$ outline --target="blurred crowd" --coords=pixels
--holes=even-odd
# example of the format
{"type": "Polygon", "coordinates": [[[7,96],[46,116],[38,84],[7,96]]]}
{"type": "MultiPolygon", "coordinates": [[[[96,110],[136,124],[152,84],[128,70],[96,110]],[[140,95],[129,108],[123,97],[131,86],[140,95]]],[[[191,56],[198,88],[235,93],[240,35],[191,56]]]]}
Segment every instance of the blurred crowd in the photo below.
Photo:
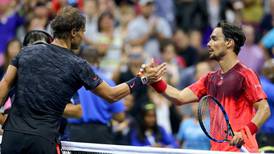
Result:
{"type": "MultiPolygon", "coordinates": [[[[69,5],[79,8],[86,17],[86,30],[84,40],[80,49],[73,52],[84,58],[93,65],[104,78],[114,84],[118,84],[127,81],[136,75],[141,65],[148,62],[152,57],[158,63],[166,62],[168,67],[165,79],[169,84],[181,89],[189,85],[210,71],[214,71],[219,66],[213,61],[208,59],[207,44],[211,32],[220,20],[224,20],[242,27],[247,39],[239,54],[239,60],[256,72],[268,97],[269,104],[273,114],[274,102],[274,62],[273,58],[274,52],[274,0],[51,0],[0,0],[0,77],[1,79],[11,59],[17,55],[22,47],[22,41],[27,32],[34,30],[42,30],[51,33],[50,26],[51,19],[55,16],[62,7],[69,5]]],[[[93,99],[92,102],[84,103],[80,101],[91,101],[78,98],[86,92],[80,92],[71,100],[74,105],[81,104],[81,114],[76,118],[63,119],[60,132],[63,140],[143,146],[168,147],[191,149],[210,149],[210,144],[208,139],[201,130],[197,120],[197,104],[181,106],[176,106],[148,87],[130,95],[124,99],[111,106],[105,104],[104,100],[93,99]],[[100,124],[106,125],[111,136],[101,140],[96,138],[92,141],[80,137],[81,128],[86,127],[89,132],[84,132],[83,136],[96,129],[101,129],[100,124]],[[87,127],[89,123],[93,123],[92,127],[87,127]],[[86,105],[92,103],[96,105],[86,105]]],[[[270,145],[274,146],[274,115],[266,123],[260,130],[257,136],[260,147],[270,145]]],[[[4,107],[6,113],[12,104],[12,99],[8,99],[4,107]]],[[[98,134],[100,139],[104,134],[98,134]]]]}

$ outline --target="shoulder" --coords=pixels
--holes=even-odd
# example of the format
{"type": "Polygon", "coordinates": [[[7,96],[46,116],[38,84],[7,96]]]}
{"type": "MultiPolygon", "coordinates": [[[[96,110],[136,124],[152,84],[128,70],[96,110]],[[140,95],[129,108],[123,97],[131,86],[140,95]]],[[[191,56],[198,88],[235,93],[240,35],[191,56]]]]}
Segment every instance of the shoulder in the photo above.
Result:
{"type": "Polygon", "coordinates": [[[251,76],[258,78],[257,74],[250,68],[249,68],[243,64],[239,63],[237,67],[235,68],[235,72],[236,72],[241,75],[241,76],[245,78],[251,76]]]}

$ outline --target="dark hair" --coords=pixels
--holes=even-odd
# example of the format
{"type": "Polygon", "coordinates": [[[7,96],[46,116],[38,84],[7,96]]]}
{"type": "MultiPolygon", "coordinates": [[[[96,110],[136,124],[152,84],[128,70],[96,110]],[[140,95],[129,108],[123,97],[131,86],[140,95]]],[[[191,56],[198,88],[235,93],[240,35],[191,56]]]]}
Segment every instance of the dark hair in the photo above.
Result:
{"type": "Polygon", "coordinates": [[[33,31],[29,31],[25,36],[23,42],[23,46],[25,46],[35,43],[33,42],[41,41],[45,41],[47,43],[51,43],[53,40],[52,36],[48,33],[44,31],[40,30],[31,30],[33,31]]]}
{"type": "Polygon", "coordinates": [[[101,32],[102,31],[101,22],[102,21],[104,17],[109,17],[114,20],[114,17],[112,13],[108,11],[104,11],[103,14],[102,12],[98,18],[97,24],[98,30],[98,32],[101,32]]]}
{"type": "Polygon", "coordinates": [[[241,47],[242,46],[244,45],[246,38],[244,33],[241,28],[229,23],[222,21],[218,23],[216,27],[218,27],[222,28],[222,31],[225,37],[225,39],[230,39],[234,40],[235,43],[234,52],[238,55],[239,52],[241,47]]]}
{"type": "MultiPolygon", "coordinates": [[[[138,121],[138,126],[139,126],[137,130],[137,136],[140,141],[145,142],[146,135],[145,134],[147,127],[144,119],[146,114],[149,113],[147,112],[153,110],[155,113],[155,117],[156,115],[155,104],[154,104],[150,102],[149,102],[145,104],[141,107],[141,111],[138,118],[139,118],[138,121]]],[[[155,138],[156,142],[158,142],[162,140],[162,135],[159,129],[159,127],[157,123],[157,119],[155,122],[155,124],[152,129],[153,129],[153,134],[155,134],[155,138]]]]}
{"type": "Polygon", "coordinates": [[[70,34],[73,29],[77,30],[78,31],[81,29],[85,28],[85,24],[86,20],[79,10],[70,6],[66,6],[68,7],[64,7],[53,20],[51,23],[51,27],[53,32],[53,37],[56,38],[65,39],[70,37],[70,34]]]}
{"type": "Polygon", "coordinates": [[[160,53],[163,53],[166,47],[170,45],[174,46],[175,48],[175,43],[170,39],[163,39],[160,43],[160,53]]]}

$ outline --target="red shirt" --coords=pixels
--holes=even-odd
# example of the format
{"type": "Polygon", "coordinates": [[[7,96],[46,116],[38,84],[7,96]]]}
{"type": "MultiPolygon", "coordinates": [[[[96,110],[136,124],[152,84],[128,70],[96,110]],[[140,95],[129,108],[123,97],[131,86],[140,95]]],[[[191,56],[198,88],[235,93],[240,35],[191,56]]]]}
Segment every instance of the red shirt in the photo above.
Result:
{"type": "MultiPolygon", "coordinates": [[[[188,87],[197,95],[199,99],[205,95],[210,95],[218,99],[224,108],[227,113],[233,130],[238,131],[251,121],[251,120],[255,114],[255,110],[253,104],[263,99],[266,99],[266,96],[262,89],[261,85],[256,74],[252,70],[241,64],[238,63],[226,73],[222,73],[221,70],[216,71],[208,73],[205,77],[203,77],[193,84],[188,87]]],[[[230,146],[228,142],[220,143],[215,142],[211,141],[211,150],[222,151],[240,151],[234,146],[230,146]]],[[[248,145],[249,142],[244,142],[246,143],[244,146],[248,149],[254,149],[258,150],[258,146],[248,145]]],[[[213,127],[217,124],[210,123],[211,131],[218,132],[220,128],[213,127]]],[[[253,142],[257,143],[256,140],[255,135],[253,135],[253,142]]]]}

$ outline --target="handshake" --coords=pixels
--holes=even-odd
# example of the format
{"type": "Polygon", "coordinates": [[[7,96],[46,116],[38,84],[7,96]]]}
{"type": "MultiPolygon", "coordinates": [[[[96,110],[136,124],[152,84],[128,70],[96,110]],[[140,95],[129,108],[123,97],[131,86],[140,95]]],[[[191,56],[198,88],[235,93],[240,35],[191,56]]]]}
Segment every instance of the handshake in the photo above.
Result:
{"type": "Polygon", "coordinates": [[[159,65],[156,64],[153,59],[152,59],[150,63],[148,64],[142,64],[142,65],[137,75],[139,77],[140,77],[143,84],[150,85],[159,93],[163,93],[167,87],[167,85],[165,81],[161,78],[166,72],[167,66],[166,68],[166,63],[163,63],[159,65]]]}

